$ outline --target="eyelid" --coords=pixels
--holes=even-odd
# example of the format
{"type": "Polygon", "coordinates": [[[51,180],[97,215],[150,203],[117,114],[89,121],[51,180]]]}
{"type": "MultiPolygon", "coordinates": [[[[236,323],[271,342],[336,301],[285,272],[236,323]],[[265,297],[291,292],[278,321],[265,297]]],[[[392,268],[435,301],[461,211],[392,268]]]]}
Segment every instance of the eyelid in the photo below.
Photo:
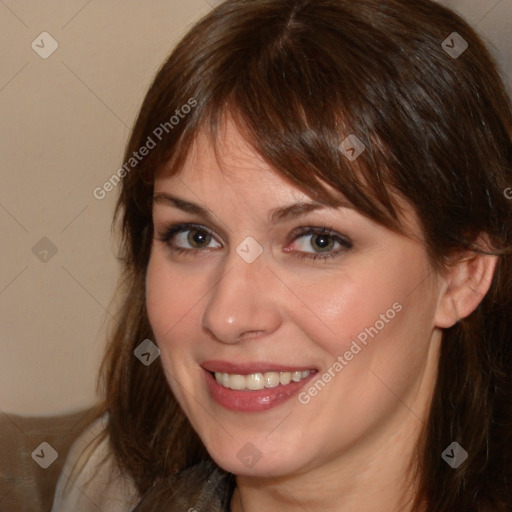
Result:
{"type": "Polygon", "coordinates": [[[198,223],[182,222],[184,223],[169,224],[165,224],[162,230],[158,230],[158,238],[160,241],[167,242],[176,234],[188,231],[195,229],[207,232],[208,234],[218,242],[221,243],[216,235],[214,231],[203,225],[198,223]]]}
{"type": "Polygon", "coordinates": [[[352,247],[353,243],[349,237],[338,232],[334,230],[334,228],[324,225],[323,227],[307,226],[300,227],[293,230],[291,234],[291,238],[290,242],[294,241],[298,238],[309,235],[318,234],[325,234],[335,239],[343,245],[352,247]]]}
{"type": "Polygon", "coordinates": [[[177,224],[190,225],[207,230],[210,234],[217,233],[217,239],[227,240],[231,229],[225,225],[225,223],[214,214],[206,217],[200,213],[190,212],[179,209],[175,209],[173,205],[168,206],[160,205],[160,203],[154,203],[153,208],[153,222],[155,219],[155,212],[158,210],[157,218],[159,219],[157,223],[162,224],[166,230],[168,226],[174,226],[174,221],[165,220],[167,216],[167,214],[162,213],[169,210],[178,210],[178,217],[184,216],[191,219],[190,221],[177,221],[177,224]],[[212,226],[209,228],[205,226],[212,226]]]}

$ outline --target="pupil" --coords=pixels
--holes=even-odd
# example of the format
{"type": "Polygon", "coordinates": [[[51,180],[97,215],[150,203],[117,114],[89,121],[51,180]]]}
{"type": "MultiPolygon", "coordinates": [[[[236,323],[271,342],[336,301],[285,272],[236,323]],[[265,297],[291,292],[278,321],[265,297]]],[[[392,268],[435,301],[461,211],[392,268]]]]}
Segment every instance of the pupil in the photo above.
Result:
{"type": "Polygon", "coordinates": [[[327,235],[315,235],[314,240],[315,238],[315,243],[319,248],[324,249],[329,248],[330,244],[330,237],[327,235]]]}
{"type": "Polygon", "coordinates": [[[189,235],[190,240],[191,238],[192,245],[199,245],[204,244],[208,237],[208,234],[204,232],[196,230],[197,231],[191,231],[189,235]]]}

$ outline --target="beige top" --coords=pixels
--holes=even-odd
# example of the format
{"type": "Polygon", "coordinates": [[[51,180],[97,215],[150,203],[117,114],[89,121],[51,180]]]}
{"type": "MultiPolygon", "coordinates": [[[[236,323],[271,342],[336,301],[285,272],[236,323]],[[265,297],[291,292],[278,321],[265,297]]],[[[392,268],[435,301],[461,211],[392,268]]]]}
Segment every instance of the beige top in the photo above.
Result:
{"type": "Polygon", "coordinates": [[[131,512],[141,499],[131,477],[121,473],[115,464],[106,438],[99,443],[88,445],[103,429],[108,419],[106,415],[93,423],[79,436],[70,449],[58,481],[51,512],[131,512]],[[99,464],[108,455],[106,462],[99,464]],[[73,472],[75,463],[79,463],[73,472]]]}

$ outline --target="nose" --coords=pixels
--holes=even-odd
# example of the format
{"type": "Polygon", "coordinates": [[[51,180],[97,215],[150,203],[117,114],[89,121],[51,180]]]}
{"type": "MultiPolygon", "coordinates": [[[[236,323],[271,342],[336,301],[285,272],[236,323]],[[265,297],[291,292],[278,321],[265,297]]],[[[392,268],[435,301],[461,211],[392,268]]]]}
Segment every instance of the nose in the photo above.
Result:
{"type": "Polygon", "coordinates": [[[278,280],[268,268],[262,255],[252,263],[247,263],[233,250],[222,269],[223,273],[218,279],[207,301],[202,317],[202,326],[221,342],[233,344],[255,335],[268,335],[277,330],[281,322],[276,286],[278,286],[278,280]]]}

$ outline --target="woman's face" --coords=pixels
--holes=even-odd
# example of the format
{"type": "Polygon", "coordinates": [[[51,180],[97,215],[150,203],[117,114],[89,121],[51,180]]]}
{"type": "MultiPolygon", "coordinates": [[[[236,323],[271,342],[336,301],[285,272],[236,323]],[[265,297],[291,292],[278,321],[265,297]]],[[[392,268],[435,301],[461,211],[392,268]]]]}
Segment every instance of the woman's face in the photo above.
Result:
{"type": "MultiPolygon", "coordinates": [[[[163,171],[156,178],[153,217],[155,234],[147,274],[147,305],[150,322],[161,353],[161,361],[172,391],[215,461],[223,468],[238,475],[273,476],[297,474],[336,463],[341,457],[373,450],[378,444],[411,430],[425,412],[433,390],[440,335],[434,324],[439,289],[422,243],[390,231],[349,208],[289,208],[295,204],[312,203],[311,198],[272,171],[244,141],[232,124],[226,125],[218,161],[207,139],[199,139],[180,174],[169,178],[163,171]],[[168,229],[178,224],[185,225],[173,234],[168,229]]],[[[421,236],[411,213],[408,226],[421,236]]]]}

